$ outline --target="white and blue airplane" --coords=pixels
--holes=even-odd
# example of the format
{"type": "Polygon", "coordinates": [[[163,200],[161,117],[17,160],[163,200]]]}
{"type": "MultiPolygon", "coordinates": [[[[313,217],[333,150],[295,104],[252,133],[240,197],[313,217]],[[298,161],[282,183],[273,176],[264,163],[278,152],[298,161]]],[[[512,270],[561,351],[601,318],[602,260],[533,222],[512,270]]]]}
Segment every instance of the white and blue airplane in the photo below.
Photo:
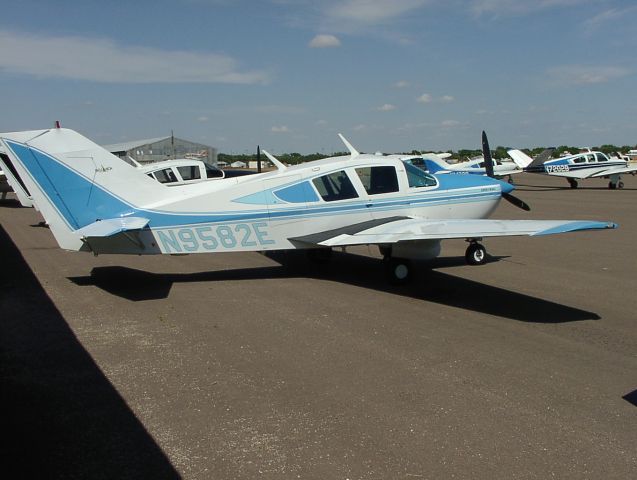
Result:
{"type": "MultiPolygon", "coordinates": [[[[492,158],[486,134],[483,130],[482,135],[482,147],[483,155],[465,162],[451,164],[445,161],[446,155],[428,154],[422,156],[422,160],[423,168],[430,173],[443,174],[453,173],[462,174],[485,175],[497,178],[508,177],[509,183],[512,183],[512,175],[522,173],[534,160],[529,157],[524,158],[520,157],[516,161],[508,160],[497,160],[492,158]]],[[[541,153],[537,160],[540,161],[548,159],[553,149],[547,149],[541,153]]]]}
{"type": "Polygon", "coordinates": [[[551,160],[537,157],[534,161],[522,151],[513,149],[507,152],[524,172],[536,173],[562,177],[566,178],[571,188],[578,188],[578,180],[599,177],[609,178],[608,189],[620,189],[625,186],[621,180],[621,174],[637,172],[637,165],[629,165],[628,160],[615,157],[609,157],[600,151],[588,151],[551,160]]]}
{"type": "Polygon", "coordinates": [[[487,260],[486,249],[478,242],[485,237],[524,235],[538,236],[584,230],[617,228],[612,222],[556,220],[487,220],[503,197],[516,203],[512,185],[486,176],[431,174],[395,158],[359,153],[346,141],[350,154],[288,167],[266,152],[277,170],[253,175],[168,187],[152,179],[73,130],[54,128],[45,130],[0,134],[0,140],[8,157],[31,194],[61,248],[98,254],[177,254],[305,249],[326,258],[333,247],[377,244],[385,258],[386,271],[391,282],[402,283],[411,276],[411,259],[432,259],[439,255],[441,240],[464,239],[469,242],[465,257],[469,264],[482,264],[487,260]]]}
{"type": "MultiPolygon", "coordinates": [[[[460,162],[453,164],[448,163],[445,160],[434,155],[423,155],[424,167],[429,173],[443,174],[452,173],[480,175],[487,175],[484,157],[475,158],[464,162],[460,162]]],[[[520,173],[523,171],[516,163],[509,161],[504,161],[492,160],[493,166],[493,173],[495,177],[510,177],[515,174],[520,173]]]]}

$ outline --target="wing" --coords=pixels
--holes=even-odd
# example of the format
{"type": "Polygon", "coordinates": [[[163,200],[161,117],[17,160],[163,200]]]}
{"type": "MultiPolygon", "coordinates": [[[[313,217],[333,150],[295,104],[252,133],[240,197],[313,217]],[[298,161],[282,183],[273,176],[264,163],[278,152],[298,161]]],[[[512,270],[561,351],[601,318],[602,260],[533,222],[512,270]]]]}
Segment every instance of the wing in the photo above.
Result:
{"type": "Polygon", "coordinates": [[[592,178],[601,177],[620,174],[625,173],[637,172],[637,165],[630,165],[632,166],[620,167],[610,168],[606,170],[601,171],[588,176],[587,178],[592,178]]]}
{"type": "Polygon", "coordinates": [[[329,247],[368,244],[389,244],[405,241],[453,239],[509,236],[536,236],[584,230],[609,229],[616,228],[616,224],[609,222],[557,220],[511,220],[475,219],[432,220],[402,217],[392,217],[381,220],[366,222],[342,228],[289,239],[294,243],[298,243],[329,247]]]}

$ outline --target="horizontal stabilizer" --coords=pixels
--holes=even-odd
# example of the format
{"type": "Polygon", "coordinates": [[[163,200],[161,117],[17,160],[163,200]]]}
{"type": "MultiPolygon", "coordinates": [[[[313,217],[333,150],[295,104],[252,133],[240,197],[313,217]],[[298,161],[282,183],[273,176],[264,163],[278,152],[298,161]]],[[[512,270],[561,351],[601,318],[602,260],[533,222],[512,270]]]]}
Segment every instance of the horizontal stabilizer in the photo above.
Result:
{"type": "Polygon", "coordinates": [[[149,224],[149,219],[138,217],[124,217],[120,218],[108,219],[97,221],[75,231],[79,235],[84,238],[99,237],[108,237],[116,234],[122,232],[134,230],[139,230],[144,228],[149,224]]]}

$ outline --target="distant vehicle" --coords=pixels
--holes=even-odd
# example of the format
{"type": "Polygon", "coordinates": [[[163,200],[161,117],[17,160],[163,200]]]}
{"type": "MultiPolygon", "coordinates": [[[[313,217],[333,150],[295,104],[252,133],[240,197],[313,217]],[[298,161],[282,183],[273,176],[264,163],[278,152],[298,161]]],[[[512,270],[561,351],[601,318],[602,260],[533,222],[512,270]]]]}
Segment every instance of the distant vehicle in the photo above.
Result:
{"type": "Polygon", "coordinates": [[[522,151],[513,149],[507,152],[524,172],[536,173],[566,178],[571,188],[578,188],[578,180],[590,178],[609,178],[608,189],[620,189],[624,187],[621,177],[622,173],[632,173],[637,171],[637,165],[629,165],[628,161],[615,157],[610,158],[600,151],[590,151],[550,160],[537,159],[533,160],[522,151]]]}
{"type": "Polygon", "coordinates": [[[351,154],[288,167],[264,151],[277,170],[247,176],[207,181],[167,188],[72,130],[57,128],[49,130],[0,134],[0,141],[26,183],[61,248],[103,254],[115,253],[148,255],[304,249],[315,259],[327,260],[334,246],[377,245],[384,257],[385,272],[392,283],[402,283],[410,279],[411,261],[431,259],[440,255],[442,239],[465,239],[469,244],[464,257],[469,264],[478,265],[487,262],[486,248],[478,242],[485,237],[525,235],[536,236],[585,230],[617,228],[615,224],[607,222],[562,220],[487,220],[502,198],[524,209],[525,203],[512,195],[514,186],[487,176],[429,174],[400,159],[359,153],[341,136],[351,154]]]}

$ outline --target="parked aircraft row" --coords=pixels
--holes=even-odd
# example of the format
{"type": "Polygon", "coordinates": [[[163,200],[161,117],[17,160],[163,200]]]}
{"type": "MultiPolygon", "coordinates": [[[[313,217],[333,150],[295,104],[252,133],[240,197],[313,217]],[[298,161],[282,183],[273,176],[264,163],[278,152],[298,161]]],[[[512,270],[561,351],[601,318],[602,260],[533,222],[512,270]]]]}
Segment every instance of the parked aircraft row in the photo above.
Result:
{"type": "Polygon", "coordinates": [[[617,157],[609,157],[600,151],[590,151],[551,160],[537,158],[533,160],[520,150],[512,149],[508,153],[521,170],[525,172],[536,173],[562,177],[566,178],[571,188],[578,188],[578,180],[590,178],[609,178],[608,189],[620,189],[625,186],[621,180],[621,174],[637,172],[637,165],[630,165],[628,160],[617,157]]]}
{"type": "Polygon", "coordinates": [[[606,221],[544,220],[492,220],[487,218],[503,198],[522,208],[529,207],[512,194],[514,186],[494,178],[486,134],[483,139],[487,176],[428,173],[397,157],[362,154],[343,138],[350,154],[288,167],[266,152],[277,170],[258,174],[169,187],[123,161],[73,130],[53,129],[0,134],[4,163],[9,165],[42,214],[61,248],[98,254],[172,254],[305,249],[320,257],[328,258],[332,248],[359,245],[377,245],[384,256],[384,263],[389,280],[398,283],[406,281],[411,275],[411,259],[433,259],[440,254],[442,239],[464,239],[469,243],[465,258],[470,265],[486,263],[486,251],[480,240],[486,237],[526,235],[539,236],[577,231],[617,228],[614,223],[606,221]]]}

